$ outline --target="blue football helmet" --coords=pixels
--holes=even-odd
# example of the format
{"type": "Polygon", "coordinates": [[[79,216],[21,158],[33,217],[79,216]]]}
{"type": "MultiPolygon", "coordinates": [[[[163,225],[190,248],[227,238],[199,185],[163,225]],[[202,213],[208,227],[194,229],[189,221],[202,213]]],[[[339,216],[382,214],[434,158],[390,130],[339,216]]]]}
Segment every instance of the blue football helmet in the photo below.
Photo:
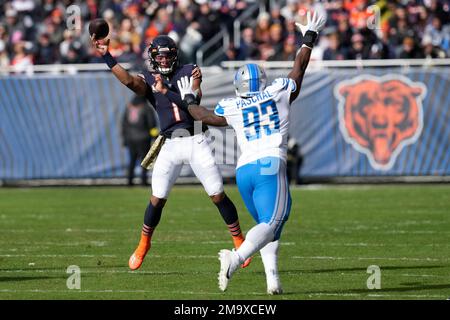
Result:
{"type": "Polygon", "coordinates": [[[251,64],[247,64],[239,68],[236,73],[234,79],[234,83],[236,95],[243,98],[250,97],[265,89],[267,81],[267,78],[264,69],[256,64],[252,63],[251,64]]]}

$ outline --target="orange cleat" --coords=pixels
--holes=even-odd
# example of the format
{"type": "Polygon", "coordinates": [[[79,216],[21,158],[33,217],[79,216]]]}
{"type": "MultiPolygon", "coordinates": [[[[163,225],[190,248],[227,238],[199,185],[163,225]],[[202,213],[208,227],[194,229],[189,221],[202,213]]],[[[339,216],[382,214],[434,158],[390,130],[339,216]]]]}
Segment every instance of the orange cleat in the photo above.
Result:
{"type": "Polygon", "coordinates": [[[151,246],[151,243],[149,239],[142,238],[137,248],[131,256],[129,260],[129,268],[132,270],[137,270],[142,264],[145,257],[151,246]]]}
{"type": "MultiPolygon", "coordinates": [[[[241,233],[239,236],[235,237],[233,237],[233,241],[234,243],[235,249],[237,249],[241,246],[245,239],[241,233]]],[[[242,265],[241,266],[242,268],[246,268],[250,263],[252,259],[252,257],[251,257],[247,259],[246,259],[242,265]]]]}

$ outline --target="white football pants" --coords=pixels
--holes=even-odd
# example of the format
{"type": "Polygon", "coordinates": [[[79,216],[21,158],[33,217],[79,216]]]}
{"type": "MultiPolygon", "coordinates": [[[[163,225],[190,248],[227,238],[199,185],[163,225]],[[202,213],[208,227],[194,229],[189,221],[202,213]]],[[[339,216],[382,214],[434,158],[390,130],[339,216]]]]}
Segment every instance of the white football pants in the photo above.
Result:
{"type": "Polygon", "coordinates": [[[152,175],[152,195],[161,199],[167,199],[168,195],[180,173],[183,164],[189,164],[197,178],[199,179],[209,196],[212,196],[223,192],[223,181],[219,170],[215,162],[214,156],[204,133],[200,133],[193,136],[183,137],[178,137],[170,139],[166,139],[155,162],[152,175]]]}

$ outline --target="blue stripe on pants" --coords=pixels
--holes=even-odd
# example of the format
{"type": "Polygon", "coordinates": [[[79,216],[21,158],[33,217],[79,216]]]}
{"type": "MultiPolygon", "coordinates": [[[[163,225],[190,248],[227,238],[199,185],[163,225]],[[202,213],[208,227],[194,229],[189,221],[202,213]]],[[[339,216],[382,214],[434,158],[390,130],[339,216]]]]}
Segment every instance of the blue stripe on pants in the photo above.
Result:
{"type": "Polygon", "coordinates": [[[284,223],[288,219],[291,207],[291,199],[286,172],[286,165],[280,158],[272,157],[266,157],[238,168],[236,176],[238,188],[246,206],[252,216],[257,223],[266,223],[273,226],[275,231],[275,240],[279,239],[284,223]]]}

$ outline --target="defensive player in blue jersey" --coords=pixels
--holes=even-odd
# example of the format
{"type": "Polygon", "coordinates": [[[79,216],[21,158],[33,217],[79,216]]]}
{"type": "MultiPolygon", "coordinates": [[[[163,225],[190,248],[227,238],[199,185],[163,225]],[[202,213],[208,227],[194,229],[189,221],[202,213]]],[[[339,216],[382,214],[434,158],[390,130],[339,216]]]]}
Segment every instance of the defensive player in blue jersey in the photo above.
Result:
{"type": "MultiPolygon", "coordinates": [[[[152,235],[161,218],[162,211],[172,187],[179,175],[184,163],[188,163],[212,200],[217,207],[231,234],[236,248],[243,244],[244,238],[240,228],[237,211],[234,205],[224,192],[222,178],[209,145],[202,131],[194,132],[194,120],[187,110],[181,109],[182,101],[177,83],[181,77],[186,76],[192,77],[192,88],[198,92],[196,97],[199,101],[201,94],[200,88],[201,74],[199,67],[193,64],[180,65],[178,61],[178,49],[176,44],[170,37],[163,35],[156,37],[148,48],[148,55],[150,68],[137,75],[133,75],[118,64],[108,51],[109,40],[95,40],[95,33],[92,37],[93,45],[102,56],[116,78],[138,95],[145,96],[155,109],[157,113],[164,141],[153,168],[152,179],[152,195],[145,212],[144,221],[139,244],[129,260],[129,267],[133,270],[138,269],[151,246],[152,235]],[[158,81],[164,84],[166,89],[163,93],[156,90],[155,86],[158,81]]],[[[251,260],[247,260],[243,265],[245,267],[251,260]]]]}
{"type": "Polygon", "coordinates": [[[266,274],[267,290],[269,294],[282,294],[282,287],[279,279],[277,261],[280,235],[283,227],[289,216],[291,207],[291,200],[286,172],[287,145],[290,105],[297,97],[310,57],[312,48],[320,31],[325,23],[325,18],[316,13],[312,15],[308,11],[306,27],[298,23],[297,27],[304,33],[303,44],[295,59],[293,68],[286,78],[276,78],[271,85],[266,87],[266,76],[264,70],[256,64],[246,64],[235,73],[234,83],[237,97],[221,100],[213,111],[196,105],[195,90],[187,76],[180,79],[179,87],[185,102],[184,106],[194,118],[210,125],[222,126],[231,125],[235,130],[241,154],[237,164],[236,176],[238,188],[247,208],[257,223],[248,233],[243,244],[236,250],[220,250],[219,255],[220,264],[219,287],[222,291],[226,290],[230,279],[241,263],[258,251],[260,251],[266,274]]]}

